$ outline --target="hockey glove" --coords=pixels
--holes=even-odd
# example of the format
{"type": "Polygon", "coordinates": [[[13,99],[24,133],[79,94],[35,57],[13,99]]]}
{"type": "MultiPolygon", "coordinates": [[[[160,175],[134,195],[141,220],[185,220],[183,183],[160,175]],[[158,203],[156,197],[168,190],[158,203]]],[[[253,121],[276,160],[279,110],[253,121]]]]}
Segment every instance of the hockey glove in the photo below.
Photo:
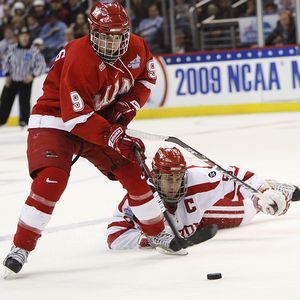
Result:
{"type": "Polygon", "coordinates": [[[126,127],[136,115],[136,113],[140,108],[138,101],[134,100],[129,101],[123,100],[119,100],[114,106],[111,114],[108,118],[108,120],[111,124],[115,124],[117,123],[122,125],[126,127]]]}
{"type": "Polygon", "coordinates": [[[104,137],[104,139],[108,146],[112,148],[125,158],[131,161],[136,161],[135,150],[135,148],[138,148],[144,160],[146,157],[144,153],[145,152],[145,148],[144,144],[140,139],[129,136],[125,133],[125,128],[122,126],[116,124],[112,126],[108,132],[104,137]]]}
{"type": "Polygon", "coordinates": [[[266,214],[275,215],[281,215],[285,214],[289,207],[290,203],[285,195],[279,191],[271,189],[267,189],[260,195],[255,195],[253,199],[254,201],[254,205],[261,211],[266,214]]]}

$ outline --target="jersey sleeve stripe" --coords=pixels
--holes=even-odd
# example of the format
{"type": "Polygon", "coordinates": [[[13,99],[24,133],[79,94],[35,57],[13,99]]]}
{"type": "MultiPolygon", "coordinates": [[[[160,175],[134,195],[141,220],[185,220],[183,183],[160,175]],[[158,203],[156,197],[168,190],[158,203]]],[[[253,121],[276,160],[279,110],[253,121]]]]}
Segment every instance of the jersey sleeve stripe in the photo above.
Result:
{"type": "Polygon", "coordinates": [[[250,178],[254,176],[254,173],[247,171],[243,178],[243,181],[249,180],[250,178]]]}
{"type": "Polygon", "coordinates": [[[138,82],[145,86],[147,88],[151,90],[153,88],[154,88],[155,85],[149,82],[150,81],[143,80],[139,80],[138,82]]]}
{"type": "Polygon", "coordinates": [[[219,185],[220,181],[215,181],[217,182],[208,183],[204,183],[188,187],[187,193],[186,196],[191,196],[198,193],[201,193],[210,191],[214,189],[219,185]]]}
{"type": "Polygon", "coordinates": [[[113,222],[109,224],[107,228],[115,227],[119,227],[132,228],[133,226],[126,221],[118,221],[120,222],[115,221],[117,222],[113,222]]]}
{"type": "Polygon", "coordinates": [[[70,132],[77,124],[84,123],[89,119],[94,112],[90,112],[90,113],[83,115],[80,116],[70,120],[64,123],[66,128],[66,130],[70,132]]]}

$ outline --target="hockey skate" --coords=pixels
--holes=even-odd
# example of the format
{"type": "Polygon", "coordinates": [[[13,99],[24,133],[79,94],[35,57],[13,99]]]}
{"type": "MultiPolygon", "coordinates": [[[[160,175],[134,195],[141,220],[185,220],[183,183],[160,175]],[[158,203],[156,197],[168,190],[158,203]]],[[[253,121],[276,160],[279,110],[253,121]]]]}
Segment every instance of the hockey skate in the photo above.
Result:
{"type": "Polygon", "coordinates": [[[184,249],[182,249],[176,240],[176,239],[173,233],[169,233],[165,231],[164,231],[159,234],[155,236],[147,236],[148,239],[151,246],[155,248],[159,252],[164,254],[175,255],[186,255],[189,253],[184,249]]]}
{"type": "Polygon", "coordinates": [[[10,252],[5,259],[3,263],[3,264],[6,268],[5,272],[4,277],[5,278],[9,277],[10,274],[20,272],[25,262],[26,263],[27,262],[27,258],[30,252],[20,248],[13,245],[10,252]]]}
{"type": "Polygon", "coordinates": [[[300,188],[295,185],[290,184],[280,183],[274,180],[267,180],[268,184],[270,185],[272,189],[277,190],[283,193],[288,195],[288,200],[293,202],[296,201],[300,201],[300,188]]]}

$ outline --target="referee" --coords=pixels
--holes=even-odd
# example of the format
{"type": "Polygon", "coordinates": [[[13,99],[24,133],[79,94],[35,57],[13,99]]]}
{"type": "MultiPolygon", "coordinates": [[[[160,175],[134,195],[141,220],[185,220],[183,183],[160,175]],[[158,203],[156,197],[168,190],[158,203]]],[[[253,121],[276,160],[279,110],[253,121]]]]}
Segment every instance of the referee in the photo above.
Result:
{"type": "Polygon", "coordinates": [[[0,100],[0,126],[6,123],[12,108],[16,95],[19,94],[19,103],[20,111],[19,126],[27,126],[30,113],[30,103],[32,84],[34,77],[38,76],[44,73],[45,69],[45,61],[43,56],[35,46],[31,46],[29,33],[27,27],[22,27],[18,33],[18,43],[13,45],[9,48],[4,56],[3,62],[2,64],[5,77],[5,81],[0,100]]]}

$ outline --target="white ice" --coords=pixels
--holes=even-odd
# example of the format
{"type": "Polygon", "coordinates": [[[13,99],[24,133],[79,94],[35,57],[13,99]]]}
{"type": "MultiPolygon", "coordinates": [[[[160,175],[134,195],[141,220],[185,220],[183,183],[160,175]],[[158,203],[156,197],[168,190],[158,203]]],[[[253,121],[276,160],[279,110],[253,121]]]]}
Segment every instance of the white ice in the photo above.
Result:
{"type": "MultiPolygon", "coordinates": [[[[182,257],[162,255],[153,250],[111,251],[106,246],[106,230],[107,222],[125,192],[118,183],[109,181],[84,159],[80,159],[73,167],[68,187],[59,202],[48,226],[48,232],[41,238],[35,251],[30,254],[28,262],[18,276],[10,280],[0,279],[0,300],[18,299],[31,300],[89,299],[87,300],[136,299],[142,300],[151,299],[181,300],[186,299],[257,300],[300,300],[300,203],[294,201],[286,215],[278,217],[267,216],[259,214],[250,225],[234,229],[219,231],[216,237],[209,241],[189,249],[189,255],[182,257]],[[221,272],[224,279],[212,281],[206,280],[206,273],[221,272]]],[[[164,135],[175,135],[221,165],[232,164],[247,168],[254,171],[261,176],[289,183],[300,184],[299,172],[300,168],[300,143],[299,139],[300,125],[300,113],[289,113],[202,117],[156,120],[134,121],[131,128],[164,135]]],[[[26,156],[26,140],[27,132],[18,128],[1,127],[0,132],[0,255],[1,262],[9,250],[11,243],[10,239],[16,228],[20,209],[25,200],[30,189],[31,180],[28,175],[26,156]]],[[[162,143],[146,141],[147,154],[150,158],[162,143]]],[[[189,164],[200,164],[199,160],[185,152],[189,164]]]]}

